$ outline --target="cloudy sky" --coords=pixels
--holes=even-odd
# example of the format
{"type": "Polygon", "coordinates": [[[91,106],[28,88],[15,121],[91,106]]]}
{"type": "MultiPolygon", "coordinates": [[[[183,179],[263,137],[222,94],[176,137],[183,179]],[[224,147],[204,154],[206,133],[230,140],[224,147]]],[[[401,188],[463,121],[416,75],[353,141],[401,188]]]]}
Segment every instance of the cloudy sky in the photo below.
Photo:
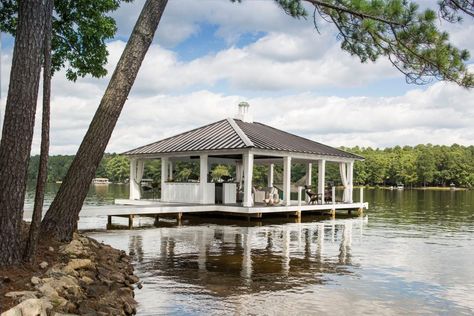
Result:
{"type": "MultiPolygon", "coordinates": [[[[170,0],[152,46],[149,51],[108,146],[107,152],[121,152],[222,118],[235,116],[239,100],[249,102],[255,120],[334,146],[361,146],[384,147],[396,145],[413,145],[421,143],[474,145],[474,93],[445,82],[435,82],[426,86],[407,85],[403,76],[384,59],[376,63],[362,64],[355,58],[342,51],[333,25],[320,23],[321,35],[315,31],[311,20],[295,20],[288,16],[270,0],[248,0],[238,5],[227,0],[170,0]]],[[[85,78],[73,83],[67,81],[63,73],[57,73],[53,80],[51,154],[72,154],[76,151],[100,100],[110,76],[100,79],[85,78]]],[[[107,68],[112,72],[135,22],[144,1],[135,0],[133,4],[125,4],[114,15],[119,26],[116,38],[108,43],[110,55],[107,68]]],[[[468,20],[462,25],[452,26],[442,21],[442,27],[450,30],[452,41],[456,46],[468,49],[474,57],[474,42],[470,39],[474,33],[474,22],[468,20]]],[[[1,114],[3,115],[11,61],[12,39],[2,33],[1,78],[1,114]]],[[[39,153],[40,106],[38,107],[37,126],[32,153],[39,153]]],[[[424,0],[425,5],[433,1],[424,0]]]]}

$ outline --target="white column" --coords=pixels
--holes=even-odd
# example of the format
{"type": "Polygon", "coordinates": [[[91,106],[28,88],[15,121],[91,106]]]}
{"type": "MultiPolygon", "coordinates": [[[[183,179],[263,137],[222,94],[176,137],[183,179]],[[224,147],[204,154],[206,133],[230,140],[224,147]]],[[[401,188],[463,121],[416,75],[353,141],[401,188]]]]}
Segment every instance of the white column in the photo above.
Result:
{"type": "Polygon", "coordinates": [[[204,155],[200,155],[200,186],[201,204],[206,204],[207,200],[207,187],[208,167],[208,155],[206,154],[202,154],[204,155]]]}
{"type": "Polygon", "coordinates": [[[348,199],[350,203],[353,203],[353,175],[354,163],[353,161],[348,163],[347,170],[348,175],[347,175],[349,187],[349,194],[348,199]]]}
{"type": "Polygon", "coordinates": [[[325,169],[326,161],[324,160],[319,160],[318,163],[318,193],[322,195],[321,196],[322,203],[324,203],[325,185],[325,169]]]}
{"type": "Polygon", "coordinates": [[[282,204],[289,206],[291,203],[291,157],[284,157],[283,162],[283,199],[284,203],[282,204]]]}
{"type": "Polygon", "coordinates": [[[244,197],[243,206],[248,207],[254,206],[253,205],[252,192],[253,170],[253,153],[249,152],[244,154],[243,153],[244,173],[244,197]]]}
{"type": "Polygon", "coordinates": [[[243,153],[243,158],[244,180],[244,191],[243,206],[245,207],[249,207],[253,206],[252,192],[253,170],[254,157],[253,153],[249,152],[244,154],[243,153]]]}
{"type": "Polygon", "coordinates": [[[173,179],[173,163],[174,162],[170,161],[168,163],[168,169],[169,167],[168,174],[169,178],[172,179],[173,179]]]}
{"type": "Polygon", "coordinates": [[[274,165],[272,162],[269,166],[268,173],[268,187],[273,187],[274,177],[274,165]]]}
{"type": "MultiPolygon", "coordinates": [[[[311,187],[312,183],[312,163],[307,163],[306,168],[306,185],[310,187],[311,187]]],[[[309,196],[306,196],[306,201],[308,204],[309,200],[309,196]]]]}
{"type": "Polygon", "coordinates": [[[168,198],[167,193],[168,192],[167,188],[166,183],[168,180],[168,158],[166,157],[162,157],[161,160],[161,201],[167,201],[168,198]]]}
{"type": "Polygon", "coordinates": [[[312,184],[312,163],[307,163],[306,168],[306,185],[311,186],[312,184]]]}

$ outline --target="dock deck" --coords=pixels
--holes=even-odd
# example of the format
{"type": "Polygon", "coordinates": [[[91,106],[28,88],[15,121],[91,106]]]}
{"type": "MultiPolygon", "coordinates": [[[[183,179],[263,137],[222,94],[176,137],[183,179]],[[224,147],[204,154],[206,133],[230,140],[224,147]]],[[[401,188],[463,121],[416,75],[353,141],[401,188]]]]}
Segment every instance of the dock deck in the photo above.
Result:
{"type": "MultiPolygon", "coordinates": [[[[89,217],[103,217],[107,216],[109,225],[112,223],[112,217],[127,217],[129,220],[129,228],[133,227],[133,219],[138,216],[154,216],[157,218],[161,216],[175,216],[179,221],[184,214],[195,213],[216,213],[237,215],[252,218],[254,217],[261,218],[266,214],[285,214],[295,216],[301,218],[303,212],[317,212],[330,214],[335,216],[337,211],[345,211],[349,212],[356,211],[363,214],[364,209],[368,209],[368,202],[324,204],[307,204],[304,202],[292,201],[291,205],[285,206],[281,205],[275,206],[267,206],[263,204],[258,204],[251,207],[244,207],[238,204],[202,204],[161,202],[157,200],[124,200],[115,200],[115,205],[91,206],[84,206],[80,213],[80,218],[89,217]]],[[[27,209],[24,213],[24,218],[31,218],[32,211],[27,209]]]]}

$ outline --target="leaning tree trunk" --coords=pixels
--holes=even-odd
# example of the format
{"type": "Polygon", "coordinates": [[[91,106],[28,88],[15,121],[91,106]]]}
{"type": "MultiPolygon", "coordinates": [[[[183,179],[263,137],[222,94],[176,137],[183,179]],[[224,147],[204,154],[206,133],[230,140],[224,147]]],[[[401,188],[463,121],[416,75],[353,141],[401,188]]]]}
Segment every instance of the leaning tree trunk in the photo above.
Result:
{"type": "Polygon", "coordinates": [[[21,261],[21,231],[28,165],[33,135],[40,74],[42,63],[42,53],[46,16],[44,0],[25,0],[19,2],[18,20],[9,85],[0,150],[0,266],[15,263],[21,261]]]}
{"type": "Polygon", "coordinates": [[[54,0],[48,0],[46,4],[47,13],[43,52],[44,52],[43,69],[43,95],[42,118],[42,126],[39,167],[37,179],[34,205],[33,214],[29,231],[29,236],[25,247],[24,258],[25,261],[34,261],[38,242],[39,229],[41,224],[42,212],[44,200],[45,188],[47,180],[47,168],[49,153],[50,108],[51,82],[52,69],[51,60],[52,19],[54,0]]]}
{"type": "Polygon", "coordinates": [[[70,240],[76,228],[80,210],[98,166],[101,160],[114,128],[134,82],[142,62],[151,43],[168,0],[147,0],[138,19],[123,53],[118,63],[98,108],[76,155],[57,194],[43,220],[41,228],[44,233],[49,234],[60,240],[70,240]]]}

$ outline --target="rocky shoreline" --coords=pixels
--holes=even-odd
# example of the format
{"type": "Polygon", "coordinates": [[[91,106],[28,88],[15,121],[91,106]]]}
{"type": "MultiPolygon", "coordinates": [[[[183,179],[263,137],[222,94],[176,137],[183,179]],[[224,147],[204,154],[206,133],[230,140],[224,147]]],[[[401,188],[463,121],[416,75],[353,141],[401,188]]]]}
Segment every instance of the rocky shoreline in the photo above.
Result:
{"type": "Polygon", "coordinates": [[[50,246],[42,252],[47,252],[51,262],[42,261],[36,271],[31,271],[30,275],[20,275],[25,282],[14,280],[15,276],[8,276],[8,270],[0,272],[0,289],[3,296],[0,301],[1,316],[26,315],[94,315],[132,315],[136,313],[137,303],[134,298],[134,286],[139,280],[133,273],[133,268],[130,257],[123,251],[118,250],[83,235],[75,234],[73,240],[68,244],[55,244],[56,248],[50,246]],[[10,306],[17,304],[8,310],[4,311],[3,306],[10,306]]]}

